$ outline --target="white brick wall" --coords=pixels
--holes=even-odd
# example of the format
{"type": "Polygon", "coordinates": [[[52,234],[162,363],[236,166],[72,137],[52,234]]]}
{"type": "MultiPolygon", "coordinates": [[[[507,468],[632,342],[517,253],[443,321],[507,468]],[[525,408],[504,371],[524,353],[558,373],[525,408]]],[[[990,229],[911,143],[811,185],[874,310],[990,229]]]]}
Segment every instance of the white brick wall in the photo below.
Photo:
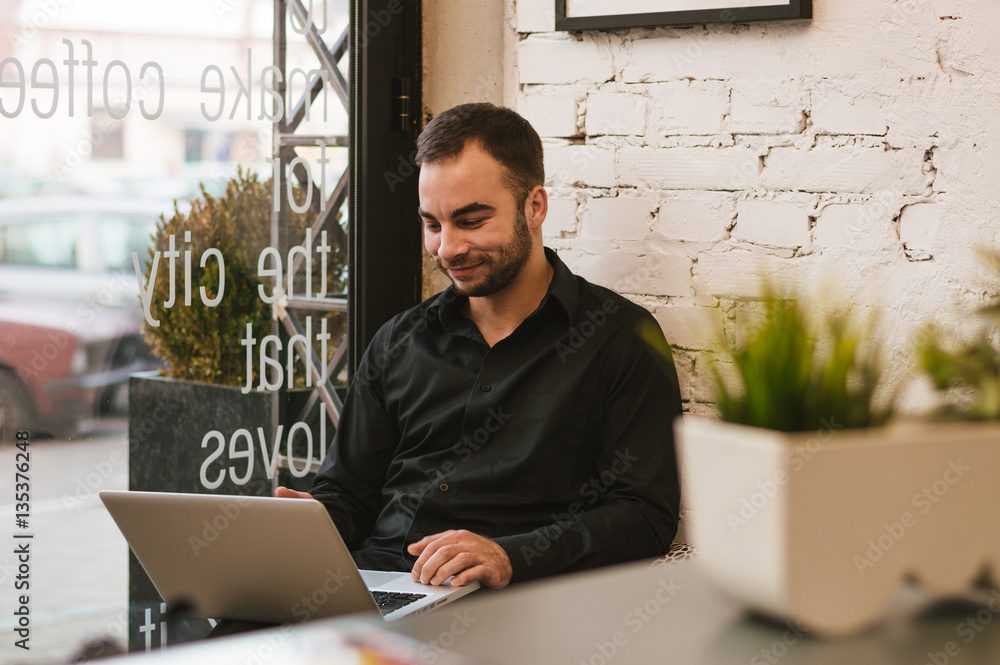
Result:
{"type": "Polygon", "coordinates": [[[625,147],[620,150],[620,184],[624,186],[643,186],[665,189],[724,190],[736,190],[751,189],[757,186],[759,181],[759,157],[755,151],[743,148],[655,148],[625,147]]]}
{"type": "Polygon", "coordinates": [[[638,94],[599,92],[589,94],[587,98],[586,131],[588,135],[640,135],[645,134],[646,100],[638,94]]]}
{"type": "Polygon", "coordinates": [[[598,254],[569,255],[568,265],[588,280],[627,295],[678,296],[690,296],[692,292],[692,260],[679,248],[669,247],[651,248],[640,254],[616,248],[609,244],[598,254]]]}
{"type": "Polygon", "coordinates": [[[817,133],[828,134],[859,135],[885,135],[888,128],[886,116],[878,99],[862,98],[836,90],[827,89],[813,94],[812,121],[817,133]]]}
{"type": "Polygon", "coordinates": [[[764,200],[742,200],[737,203],[737,211],[736,224],[732,232],[733,238],[760,245],[793,248],[808,246],[811,241],[809,218],[811,211],[801,203],[762,199],[764,200]]]}
{"type": "Polygon", "coordinates": [[[916,149],[886,151],[881,147],[823,147],[807,150],[791,147],[781,147],[771,150],[767,157],[763,175],[764,185],[769,191],[842,192],[871,194],[884,190],[915,195],[922,193],[927,188],[928,180],[923,171],[924,152],[916,149]]]}
{"type": "Polygon", "coordinates": [[[684,135],[714,135],[722,131],[724,118],[729,110],[729,87],[721,81],[696,82],[688,81],[681,81],[650,86],[646,88],[654,101],[655,128],[657,136],[684,135]]]}
{"type": "Polygon", "coordinates": [[[528,120],[541,137],[573,137],[579,134],[577,123],[578,106],[575,96],[567,95],[534,95],[522,97],[518,100],[517,111],[528,120]]]}
{"type": "Polygon", "coordinates": [[[612,198],[593,198],[586,202],[581,218],[583,234],[589,238],[599,240],[643,240],[649,235],[651,228],[651,219],[655,202],[645,198],[628,198],[619,196],[612,198]]]}
{"type": "Polygon", "coordinates": [[[750,81],[743,84],[733,84],[731,95],[731,130],[737,134],[782,134],[789,135],[801,133],[807,127],[806,112],[809,108],[807,99],[808,93],[795,81],[765,82],[750,81]]]}
{"type": "Polygon", "coordinates": [[[544,154],[547,185],[578,185],[586,187],[614,187],[617,183],[614,165],[614,150],[588,145],[546,145],[544,154]]]}
{"type": "Polygon", "coordinates": [[[936,237],[940,222],[940,211],[937,205],[926,203],[908,205],[902,209],[899,221],[899,230],[900,240],[908,250],[918,250],[932,254],[938,244],[936,237]]]}
{"type": "Polygon", "coordinates": [[[577,231],[577,202],[570,198],[548,197],[548,210],[546,218],[542,225],[543,236],[546,240],[555,239],[560,239],[575,235],[577,231]]]}
{"type": "Polygon", "coordinates": [[[534,83],[567,84],[572,83],[597,83],[607,81],[615,76],[610,55],[599,50],[596,40],[586,38],[578,41],[564,34],[556,35],[533,35],[524,40],[518,47],[518,72],[521,84],[534,83]]]}
{"type": "Polygon", "coordinates": [[[757,298],[762,276],[804,288],[830,287],[828,301],[883,306],[882,324],[893,341],[889,379],[898,381],[911,365],[906,336],[933,315],[957,322],[971,319],[959,306],[982,298],[976,247],[999,247],[1000,119],[1000,43],[986,27],[1000,24],[1000,4],[992,0],[894,2],[857,0],[818,3],[811,22],[776,22],[608,32],[554,33],[551,1],[505,0],[515,36],[512,99],[547,139],[546,164],[552,204],[543,234],[573,268],[650,306],[676,348],[689,411],[711,411],[702,318],[734,325],[727,313],[735,300],[757,298]]]}
{"type": "Polygon", "coordinates": [[[732,194],[713,192],[686,192],[684,193],[670,193],[661,198],[657,218],[657,227],[665,237],[683,241],[712,243],[729,238],[729,229],[735,218],[735,201],[732,194]]]}

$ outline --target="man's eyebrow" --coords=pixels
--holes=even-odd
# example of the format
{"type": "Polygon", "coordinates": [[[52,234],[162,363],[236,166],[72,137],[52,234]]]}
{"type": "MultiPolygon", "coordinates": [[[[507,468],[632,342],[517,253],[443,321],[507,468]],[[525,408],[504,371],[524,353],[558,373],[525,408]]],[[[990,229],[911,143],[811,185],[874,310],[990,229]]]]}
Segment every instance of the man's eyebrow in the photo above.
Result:
{"type": "Polygon", "coordinates": [[[483,212],[493,213],[496,210],[494,206],[482,203],[474,202],[453,211],[451,215],[453,218],[472,213],[483,212]]]}
{"type": "MultiPolygon", "coordinates": [[[[494,213],[496,210],[494,206],[482,203],[474,202],[461,207],[451,212],[451,218],[459,217],[467,214],[481,212],[494,213]]],[[[418,206],[418,215],[422,218],[434,221],[438,221],[432,214],[424,210],[418,206]]]]}

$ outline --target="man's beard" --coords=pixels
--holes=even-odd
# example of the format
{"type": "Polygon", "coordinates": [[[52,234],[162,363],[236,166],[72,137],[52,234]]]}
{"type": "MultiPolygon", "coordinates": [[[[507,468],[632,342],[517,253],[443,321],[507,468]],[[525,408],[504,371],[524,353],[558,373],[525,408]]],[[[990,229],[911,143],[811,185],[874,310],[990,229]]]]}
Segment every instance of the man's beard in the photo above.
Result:
{"type": "Polygon", "coordinates": [[[486,262],[487,273],[480,283],[465,287],[458,280],[452,279],[456,291],[461,295],[468,297],[482,297],[492,295],[507,287],[518,275],[529,259],[532,247],[532,238],[524,212],[519,210],[515,218],[514,232],[509,242],[500,248],[494,260],[485,254],[479,255],[469,255],[456,262],[443,262],[435,257],[438,268],[447,274],[447,269],[459,268],[475,264],[481,261],[486,262]]]}

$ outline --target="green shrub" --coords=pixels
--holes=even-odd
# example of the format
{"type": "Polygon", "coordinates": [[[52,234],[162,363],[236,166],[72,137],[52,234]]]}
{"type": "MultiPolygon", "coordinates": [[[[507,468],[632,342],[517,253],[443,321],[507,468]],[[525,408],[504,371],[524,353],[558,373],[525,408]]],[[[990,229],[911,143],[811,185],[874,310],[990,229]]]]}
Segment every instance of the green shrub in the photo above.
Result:
{"type": "Polygon", "coordinates": [[[767,285],[760,311],[751,315],[738,332],[738,341],[722,351],[720,360],[732,362],[736,379],[728,382],[714,362],[711,367],[717,404],[722,420],[784,431],[806,431],[829,427],[831,423],[848,427],[867,427],[883,424],[891,414],[891,406],[877,408],[875,395],[881,374],[877,345],[871,340],[872,326],[858,325],[846,311],[816,317],[816,324],[807,313],[807,306],[798,300],[779,296],[767,285]]]}
{"type": "MultiPolygon", "coordinates": [[[[260,338],[270,333],[271,305],[264,303],[258,292],[257,266],[260,252],[270,244],[271,204],[271,180],[261,182],[255,174],[240,170],[221,196],[213,197],[201,186],[201,197],[191,202],[189,210],[183,211],[176,203],[173,217],[158,222],[144,273],[147,284],[154,251],[167,252],[169,236],[173,235],[181,258],[177,259],[174,305],[166,308],[170,286],[167,261],[161,254],[152,298],[151,315],[161,323],[158,327],[145,326],[145,337],[155,355],[165,362],[164,373],[167,377],[242,387],[246,382],[246,347],[239,342],[245,337],[247,323],[251,323],[258,345],[254,350],[253,381],[256,386],[259,379],[258,353],[260,338]],[[209,299],[215,296],[218,283],[218,262],[211,258],[200,268],[201,254],[208,248],[220,249],[225,261],[225,284],[223,297],[219,305],[210,308],[202,303],[198,288],[205,286],[209,299]],[[191,306],[184,306],[185,289],[182,255],[185,250],[191,250],[191,306]],[[191,235],[191,242],[183,241],[188,230],[191,235]]],[[[343,291],[343,257],[335,239],[330,238],[328,294],[343,291]]],[[[288,246],[301,244],[305,231],[315,220],[315,212],[308,211],[301,214],[289,213],[288,246]]],[[[331,315],[327,327],[335,343],[344,329],[341,316],[331,315]]],[[[313,268],[314,282],[319,280],[317,260],[313,268]]],[[[304,286],[296,281],[296,293],[304,293],[304,286]]],[[[318,321],[313,322],[313,335],[318,334],[318,321]]],[[[267,279],[266,292],[271,293],[272,283],[267,279]]],[[[303,374],[296,370],[296,377],[301,381],[303,374]]]]}
{"type": "MultiPolygon", "coordinates": [[[[1000,321],[1000,294],[994,293],[990,303],[979,310],[979,314],[992,323],[980,328],[972,338],[966,341],[946,340],[940,330],[929,326],[918,345],[918,362],[944,397],[945,402],[938,415],[948,418],[973,419],[1000,419],[1000,353],[997,342],[997,325],[1000,321]]],[[[996,276],[1000,279],[1000,252],[983,256],[996,276]]]]}

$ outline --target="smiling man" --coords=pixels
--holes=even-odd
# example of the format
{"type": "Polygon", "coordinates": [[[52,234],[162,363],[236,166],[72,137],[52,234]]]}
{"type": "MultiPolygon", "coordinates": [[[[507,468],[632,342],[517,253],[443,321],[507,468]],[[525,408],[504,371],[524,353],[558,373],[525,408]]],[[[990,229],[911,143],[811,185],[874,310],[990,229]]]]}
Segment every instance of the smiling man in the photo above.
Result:
{"type": "Polygon", "coordinates": [[[418,140],[419,212],[427,252],[454,283],[445,291],[391,320],[376,334],[351,385],[333,444],[309,495],[279,488],[278,496],[314,497],[324,503],[362,569],[411,570],[414,578],[429,584],[465,584],[477,579],[489,589],[557,573],[661,555],[667,551],[676,532],[679,492],[671,423],[682,409],[673,363],[659,363],[635,332],[640,323],[659,332],[649,312],[616,294],[572,274],[555,253],[543,246],[541,229],[548,210],[541,141],[529,123],[513,111],[488,104],[466,104],[446,111],[430,122],[418,140]]]}

